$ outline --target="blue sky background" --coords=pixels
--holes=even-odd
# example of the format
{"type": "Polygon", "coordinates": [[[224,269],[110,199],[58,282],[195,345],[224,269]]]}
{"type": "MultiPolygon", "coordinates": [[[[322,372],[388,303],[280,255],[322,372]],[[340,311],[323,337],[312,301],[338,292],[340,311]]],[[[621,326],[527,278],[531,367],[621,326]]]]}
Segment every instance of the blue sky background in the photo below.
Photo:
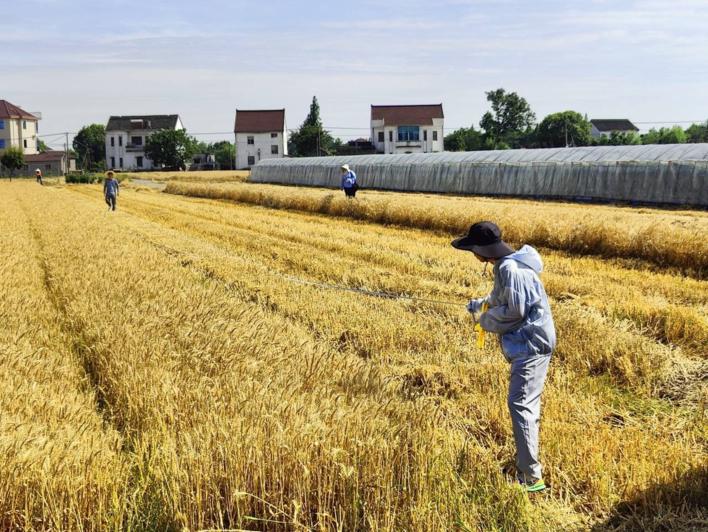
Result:
{"type": "MultiPolygon", "coordinates": [[[[30,111],[42,111],[40,134],[77,130],[86,123],[105,123],[111,114],[180,114],[190,133],[232,131],[235,108],[286,108],[288,127],[295,128],[304,120],[312,95],[318,95],[324,124],[334,132],[345,139],[368,135],[370,104],[444,103],[447,130],[478,123],[487,106],[484,92],[499,87],[518,92],[529,101],[539,120],[548,113],[572,109],[596,118],[629,118],[635,121],[675,122],[708,119],[708,0],[586,1],[444,0],[330,1],[172,1],[0,0],[0,47],[4,64],[0,76],[0,96],[30,111]]],[[[228,135],[199,136],[203,140],[228,139],[228,135]]]]}

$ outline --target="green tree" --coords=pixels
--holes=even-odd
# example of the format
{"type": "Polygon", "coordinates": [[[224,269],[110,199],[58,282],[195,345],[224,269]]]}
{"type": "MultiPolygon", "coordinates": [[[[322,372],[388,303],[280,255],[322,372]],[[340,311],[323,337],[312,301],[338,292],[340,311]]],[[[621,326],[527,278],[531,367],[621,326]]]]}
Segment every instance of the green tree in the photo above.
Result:
{"type": "Polygon", "coordinates": [[[228,141],[219,141],[211,145],[211,153],[213,153],[219,169],[233,169],[234,167],[235,154],[236,152],[234,144],[228,141]]]}
{"type": "Polygon", "coordinates": [[[197,140],[187,134],[186,130],[161,130],[149,136],[146,141],[145,150],[146,156],[151,159],[156,167],[166,167],[176,169],[186,169],[188,161],[196,151],[197,147],[197,140]]]}
{"type": "Polygon", "coordinates": [[[591,127],[590,122],[583,117],[580,113],[570,110],[551,114],[545,117],[538,126],[536,131],[538,144],[543,147],[585,146],[591,144],[591,127]]]}
{"type": "Polygon", "coordinates": [[[480,150],[485,148],[485,141],[484,136],[481,132],[476,130],[472,125],[468,128],[461,128],[454,131],[444,137],[444,149],[448,151],[471,151],[480,150]]]}
{"type": "Polygon", "coordinates": [[[514,147],[520,147],[524,137],[528,136],[533,128],[536,118],[527,101],[515,92],[507,92],[502,88],[486,92],[487,99],[491,104],[491,111],[487,111],[480,120],[480,125],[489,140],[486,145],[501,149],[505,144],[514,147]]]}
{"type": "Polygon", "coordinates": [[[641,136],[642,144],[678,144],[686,142],[686,132],[679,126],[674,126],[670,128],[663,127],[658,130],[654,128],[650,129],[647,133],[641,136]]]}
{"type": "Polygon", "coordinates": [[[101,124],[91,124],[81,128],[74,138],[72,145],[78,156],[78,164],[80,168],[91,171],[100,171],[105,169],[105,126],[101,124]]]}
{"type": "Polygon", "coordinates": [[[43,140],[39,139],[37,141],[37,148],[40,153],[43,153],[49,150],[49,148],[46,143],[43,140]]]}
{"type": "Polygon", "coordinates": [[[292,156],[296,157],[311,156],[332,155],[341,144],[341,140],[335,140],[333,136],[327,131],[323,129],[320,114],[320,108],[316,96],[313,96],[313,98],[308,115],[300,128],[292,132],[289,143],[289,151],[292,156]]]}
{"type": "Polygon", "coordinates": [[[701,124],[693,124],[685,130],[686,142],[691,143],[699,143],[708,142],[708,119],[705,123],[701,124]]]}
{"type": "Polygon", "coordinates": [[[24,166],[24,154],[22,149],[15,147],[8,147],[0,159],[0,163],[2,166],[10,171],[10,178],[17,169],[18,170],[24,166]]]}

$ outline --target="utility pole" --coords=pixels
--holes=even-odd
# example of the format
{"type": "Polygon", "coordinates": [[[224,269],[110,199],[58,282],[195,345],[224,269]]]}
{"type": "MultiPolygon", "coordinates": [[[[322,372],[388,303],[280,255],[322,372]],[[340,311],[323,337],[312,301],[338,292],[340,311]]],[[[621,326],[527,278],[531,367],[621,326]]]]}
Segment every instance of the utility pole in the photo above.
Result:
{"type": "Polygon", "coordinates": [[[65,155],[66,159],[65,164],[65,175],[67,175],[69,171],[69,141],[68,137],[69,133],[65,131],[65,137],[66,141],[65,148],[65,155]]]}

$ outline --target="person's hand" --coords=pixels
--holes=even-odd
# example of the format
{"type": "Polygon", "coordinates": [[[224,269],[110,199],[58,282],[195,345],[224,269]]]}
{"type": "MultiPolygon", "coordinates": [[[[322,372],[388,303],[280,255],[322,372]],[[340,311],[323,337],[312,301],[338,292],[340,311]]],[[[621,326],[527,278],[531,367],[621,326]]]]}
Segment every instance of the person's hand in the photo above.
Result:
{"type": "Polygon", "coordinates": [[[480,299],[476,299],[470,300],[466,307],[467,311],[471,313],[472,314],[474,314],[480,311],[484,302],[484,298],[478,298],[480,299]]]}

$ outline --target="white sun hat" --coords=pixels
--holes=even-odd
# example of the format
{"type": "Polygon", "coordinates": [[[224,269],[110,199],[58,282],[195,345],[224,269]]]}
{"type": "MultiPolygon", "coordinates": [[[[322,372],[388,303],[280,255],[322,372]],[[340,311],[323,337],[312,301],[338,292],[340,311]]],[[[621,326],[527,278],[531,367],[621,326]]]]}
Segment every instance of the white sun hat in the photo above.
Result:
{"type": "Polygon", "coordinates": [[[347,164],[343,164],[341,167],[342,170],[350,171],[349,165],[347,164]]]}

